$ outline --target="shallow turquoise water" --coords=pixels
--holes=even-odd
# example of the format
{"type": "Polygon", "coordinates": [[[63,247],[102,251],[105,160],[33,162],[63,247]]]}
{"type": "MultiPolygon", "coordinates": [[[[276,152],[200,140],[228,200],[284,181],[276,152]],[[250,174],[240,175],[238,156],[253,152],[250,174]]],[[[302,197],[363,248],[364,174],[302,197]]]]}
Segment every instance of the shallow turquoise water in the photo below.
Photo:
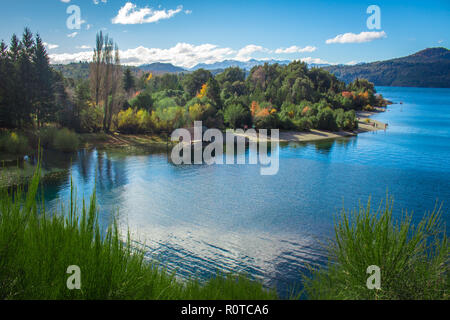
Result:
{"type": "MultiPolygon", "coordinates": [[[[112,152],[80,151],[70,165],[72,178],[78,190],[79,197],[90,195],[96,182],[97,195],[101,210],[101,221],[106,224],[111,218],[111,213],[117,213],[124,226],[129,226],[134,238],[147,245],[150,253],[156,255],[171,270],[176,268],[180,277],[195,275],[207,277],[219,270],[248,273],[272,286],[276,286],[282,294],[300,282],[300,272],[305,270],[306,264],[317,265],[323,264],[325,260],[321,244],[332,235],[333,217],[342,207],[353,208],[361,201],[365,203],[370,195],[376,204],[386,198],[387,190],[395,200],[396,215],[400,215],[402,208],[414,211],[414,218],[419,220],[426,210],[432,210],[437,202],[443,202],[444,218],[450,226],[450,89],[389,88],[381,87],[378,91],[389,99],[400,104],[391,105],[387,111],[373,117],[389,124],[389,130],[362,134],[357,137],[305,144],[289,144],[280,148],[280,170],[276,176],[261,176],[258,166],[245,165],[207,166],[176,166],[168,162],[166,153],[127,155],[112,152]]],[[[54,207],[69,197],[69,178],[63,182],[46,186],[47,207],[54,207]]]]}

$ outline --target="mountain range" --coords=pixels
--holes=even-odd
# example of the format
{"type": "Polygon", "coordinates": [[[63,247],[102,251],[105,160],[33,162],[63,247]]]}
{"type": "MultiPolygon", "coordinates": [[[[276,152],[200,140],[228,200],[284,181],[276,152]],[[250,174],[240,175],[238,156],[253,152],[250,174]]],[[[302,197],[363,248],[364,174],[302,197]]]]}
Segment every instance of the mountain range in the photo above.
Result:
{"type": "Polygon", "coordinates": [[[247,61],[227,60],[210,64],[201,63],[188,70],[193,71],[203,68],[202,69],[210,70],[225,69],[231,67],[238,67],[245,70],[251,70],[255,66],[261,65],[265,63],[272,64],[277,63],[281,65],[287,65],[292,61],[286,60],[266,60],[262,61],[253,59],[247,61]]]}
{"type": "Polygon", "coordinates": [[[173,65],[169,63],[162,63],[159,62],[155,63],[142,65],[138,67],[141,70],[145,72],[151,72],[155,74],[174,73],[186,72],[187,70],[181,67],[178,67],[173,65]]]}
{"type": "MultiPolygon", "coordinates": [[[[440,47],[438,48],[428,48],[408,56],[389,60],[369,63],[360,63],[356,65],[339,65],[309,64],[308,67],[317,67],[322,68],[336,75],[337,78],[348,83],[358,78],[364,78],[372,82],[378,86],[399,86],[422,87],[439,87],[450,88],[450,51],[446,48],[440,47]]],[[[129,67],[135,72],[141,70],[145,72],[151,72],[155,74],[174,73],[187,73],[197,70],[201,68],[209,70],[214,74],[220,73],[225,69],[229,67],[238,67],[247,71],[247,74],[254,66],[266,64],[273,64],[277,63],[283,65],[289,64],[290,60],[260,60],[252,59],[247,61],[227,60],[210,64],[202,63],[188,69],[173,65],[169,63],[158,63],[147,64],[136,67],[129,67]]],[[[89,74],[89,65],[86,63],[74,63],[66,65],[54,65],[55,69],[61,71],[66,77],[77,78],[87,78],[89,74]]]]}

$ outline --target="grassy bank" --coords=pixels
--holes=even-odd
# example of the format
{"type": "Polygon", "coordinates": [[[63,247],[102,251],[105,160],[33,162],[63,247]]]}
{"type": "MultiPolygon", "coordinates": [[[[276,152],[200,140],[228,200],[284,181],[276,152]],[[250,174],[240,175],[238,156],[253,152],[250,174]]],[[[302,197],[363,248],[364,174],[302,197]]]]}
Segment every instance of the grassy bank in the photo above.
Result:
{"type": "MultiPolygon", "coordinates": [[[[17,131],[12,131],[4,130],[0,131],[0,188],[15,186],[27,183],[32,177],[37,167],[23,160],[25,156],[35,156],[39,146],[46,150],[56,151],[71,156],[78,150],[83,149],[115,150],[129,152],[139,152],[151,150],[164,152],[173,144],[167,140],[167,136],[147,135],[125,135],[116,133],[112,134],[99,133],[79,134],[64,128],[60,129],[53,127],[46,127],[39,130],[17,131]]],[[[57,167],[41,169],[41,178],[45,181],[51,181],[67,173],[66,169],[57,167]]]]}
{"type": "Polygon", "coordinates": [[[89,134],[79,134],[81,145],[82,147],[87,148],[112,149],[115,148],[127,149],[134,148],[159,148],[164,149],[172,144],[169,137],[162,135],[139,134],[139,135],[112,133],[114,134],[96,133],[91,133],[89,134]]]}
{"type": "Polygon", "coordinates": [[[114,133],[108,134],[102,132],[96,133],[76,133],[66,128],[58,128],[49,126],[36,130],[0,130],[0,149],[1,153],[0,160],[11,160],[32,153],[40,146],[44,149],[59,151],[67,153],[74,152],[81,148],[93,148],[108,149],[113,148],[152,147],[158,147],[165,148],[167,144],[171,144],[170,137],[164,134],[162,135],[140,134],[139,135],[114,133]]]}

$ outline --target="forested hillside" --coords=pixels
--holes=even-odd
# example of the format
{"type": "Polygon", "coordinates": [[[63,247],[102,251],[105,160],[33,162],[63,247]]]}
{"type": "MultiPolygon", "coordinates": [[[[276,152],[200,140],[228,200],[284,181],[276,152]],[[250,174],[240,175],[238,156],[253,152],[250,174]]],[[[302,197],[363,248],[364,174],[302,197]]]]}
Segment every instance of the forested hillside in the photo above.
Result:
{"type": "Polygon", "coordinates": [[[339,79],[348,83],[358,78],[365,78],[379,86],[422,87],[450,88],[450,50],[443,48],[430,48],[406,57],[395,59],[352,66],[331,66],[324,68],[336,75],[339,79]]]}

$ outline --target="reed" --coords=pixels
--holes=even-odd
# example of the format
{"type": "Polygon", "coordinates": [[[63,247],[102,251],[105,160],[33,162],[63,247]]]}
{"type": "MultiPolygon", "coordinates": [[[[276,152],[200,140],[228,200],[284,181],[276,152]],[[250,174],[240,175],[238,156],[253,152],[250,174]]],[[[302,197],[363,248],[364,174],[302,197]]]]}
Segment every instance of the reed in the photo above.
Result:
{"type": "Polygon", "coordinates": [[[442,222],[442,213],[439,207],[432,212],[426,214],[416,226],[412,222],[412,216],[406,212],[400,219],[393,219],[393,201],[389,199],[373,211],[369,200],[367,207],[362,206],[358,209],[353,211],[343,211],[335,223],[335,238],[329,245],[329,262],[327,267],[317,270],[313,270],[313,276],[305,279],[305,292],[309,299],[425,299],[449,299],[448,289],[450,288],[449,275],[449,252],[448,239],[445,233],[445,227],[442,222]],[[367,272],[367,268],[372,265],[377,265],[381,271],[381,289],[369,290],[366,283],[370,276],[367,272]]]}

